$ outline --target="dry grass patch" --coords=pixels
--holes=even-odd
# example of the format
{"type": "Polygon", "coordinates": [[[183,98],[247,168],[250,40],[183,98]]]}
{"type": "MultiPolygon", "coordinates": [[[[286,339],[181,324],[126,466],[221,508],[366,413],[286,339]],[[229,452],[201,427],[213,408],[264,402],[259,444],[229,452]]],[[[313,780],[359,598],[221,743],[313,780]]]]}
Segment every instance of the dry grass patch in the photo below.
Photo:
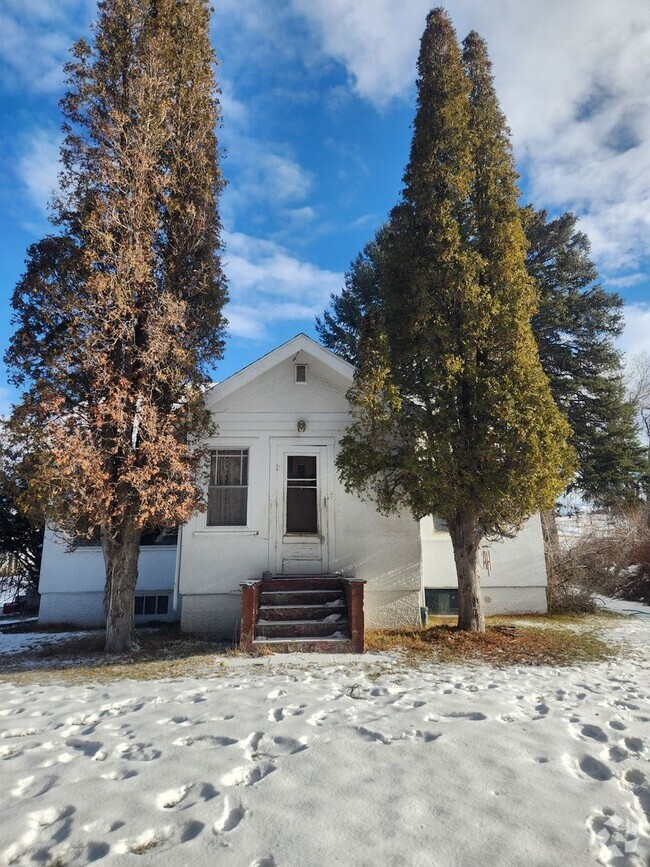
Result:
{"type": "Polygon", "coordinates": [[[45,675],[48,680],[71,684],[90,682],[103,683],[126,679],[143,680],[204,676],[218,672],[224,667],[215,662],[215,656],[230,652],[230,648],[222,643],[198,640],[181,635],[175,627],[137,632],[139,649],[126,654],[108,655],[104,652],[105,630],[88,633],[62,641],[46,643],[30,649],[0,657],[0,680],[24,683],[40,682],[45,675]]]}
{"type": "Polygon", "coordinates": [[[418,658],[426,657],[434,661],[447,663],[484,662],[499,666],[514,665],[555,665],[563,666],[588,662],[601,662],[616,655],[617,651],[604,641],[591,629],[578,631],[558,625],[551,628],[514,624],[510,618],[507,623],[489,624],[485,633],[462,632],[449,623],[440,623],[426,628],[370,631],[366,636],[366,649],[370,651],[391,651],[400,650],[418,658]]]}

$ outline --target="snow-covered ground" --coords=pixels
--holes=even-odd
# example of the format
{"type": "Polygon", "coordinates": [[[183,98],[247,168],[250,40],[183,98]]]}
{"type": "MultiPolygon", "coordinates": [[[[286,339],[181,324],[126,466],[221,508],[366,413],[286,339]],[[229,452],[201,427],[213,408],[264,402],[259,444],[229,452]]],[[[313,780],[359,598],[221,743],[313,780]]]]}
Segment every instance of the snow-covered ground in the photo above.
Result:
{"type": "MultiPolygon", "coordinates": [[[[0,659],[2,654],[11,654],[36,649],[45,644],[64,642],[88,634],[87,632],[68,632],[52,633],[26,632],[22,633],[6,632],[0,632],[0,659]]],[[[0,630],[17,623],[23,624],[24,620],[10,620],[6,622],[0,621],[0,630]]]]}
{"type": "Polygon", "coordinates": [[[361,657],[312,656],[215,659],[213,678],[66,686],[44,681],[39,685],[0,684],[0,859],[12,864],[234,865],[276,867],[393,865],[525,867],[647,864],[650,850],[650,617],[629,617],[608,634],[625,644],[626,655],[610,662],[569,668],[425,665],[414,670],[396,655],[361,657]]]}

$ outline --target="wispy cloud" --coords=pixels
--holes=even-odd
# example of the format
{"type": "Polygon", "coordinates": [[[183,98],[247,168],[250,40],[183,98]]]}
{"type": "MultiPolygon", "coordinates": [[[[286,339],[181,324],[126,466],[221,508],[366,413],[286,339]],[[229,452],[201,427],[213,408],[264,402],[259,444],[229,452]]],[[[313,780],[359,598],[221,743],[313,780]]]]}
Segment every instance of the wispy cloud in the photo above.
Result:
{"type": "MultiPolygon", "coordinates": [[[[498,93],[512,129],[517,159],[527,172],[535,205],[558,209],[572,209],[581,215],[600,267],[613,273],[646,264],[650,219],[647,204],[650,197],[650,69],[647,60],[650,44],[650,4],[645,0],[617,0],[616,4],[583,0],[565,2],[498,0],[488,3],[449,0],[448,6],[461,39],[473,27],[486,38],[493,61],[498,93]]],[[[348,72],[350,89],[382,111],[394,99],[411,94],[420,37],[430,0],[354,0],[292,0],[293,9],[305,17],[322,51],[339,61],[348,72]]]]}
{"type": "Polygon", "coordinates": [[[46,214],[48,203],[58,186],[60,134],[49,130],[37,129],[25,141],[22,153],[17,162],[17,173],[20,181],[28,191],[31,201],[42,214],[46,214]]]}
{"type": "Polygon", "coordinates": [[[63,66],[68,58],[68,52],[73,42],[87,33],[88,26],[97,4],[91,0],[36,0],[27,4],[21,0],[3,0],[0,16],[0,82],[9,89],[18,88],[41,92],[55,92],[61,89],[63,78],[63,66]]]}
{"type": "Polygon", "coordinates": [[[266,336],[266,326],[278,322],[307,322],[311,325],[315,316],[321,313],[332,292],[340,290],[343,278],[340,273],[322,269],[311,263],[300,260],[279,244],[240,233],[231,233],[226,237],[227,249],[224,265],[230,284],[231,302],[227,310],[231,333],[235,336],[251,339],[261,339],[266,336]]]}
{"type": "Polygon", "coordinates": [[[618,342],[619,348],[629,356],[633,356],[643,353],[650,353],[650,303],[646,304],[630,304],[625,306],[625,329],[618,342]]]}

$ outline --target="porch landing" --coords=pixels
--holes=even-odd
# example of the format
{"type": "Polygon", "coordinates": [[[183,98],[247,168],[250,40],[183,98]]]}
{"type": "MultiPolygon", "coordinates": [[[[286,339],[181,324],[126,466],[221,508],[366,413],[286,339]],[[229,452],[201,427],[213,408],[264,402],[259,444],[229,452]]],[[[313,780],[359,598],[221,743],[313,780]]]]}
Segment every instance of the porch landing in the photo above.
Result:
{"type": "Polygon", "coordinates": [[[242,583],[240,648],[251,652],[265,649],[275,652],[362,653],[364,649],[363,581],[339,575],[321,574],[317,575],[276,575],[242,583]]]}

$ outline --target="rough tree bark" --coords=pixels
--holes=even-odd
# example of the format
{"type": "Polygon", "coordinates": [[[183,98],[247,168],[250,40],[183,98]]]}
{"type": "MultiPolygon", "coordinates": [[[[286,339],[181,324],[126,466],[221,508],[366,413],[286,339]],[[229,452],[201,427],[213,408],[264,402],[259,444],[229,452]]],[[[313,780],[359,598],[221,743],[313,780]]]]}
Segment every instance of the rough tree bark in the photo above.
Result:
{"type": "Polygon", "coordinates": [[[476,520],[473,515],[461,512],[448,525],[452,543],[457,573],[459,593],[459,613],[458,628],[465,631],[485,632],[485,623],[480,592],[480,580],[478,554],[481,538],[476,529],[476,520]]]}
{"type": "Polygon", "coordinates": [[[102,548],[105,562],[106,578],[105,604],[107,613],[106,624],[106,652],[111,653],[125,652],[136,648],[134,616],[134,594],[138,576],[138,562],[140,541],[142,532],[133,521],[126,521],[117,528],[103,527],[101,533],[102,548]]]}

